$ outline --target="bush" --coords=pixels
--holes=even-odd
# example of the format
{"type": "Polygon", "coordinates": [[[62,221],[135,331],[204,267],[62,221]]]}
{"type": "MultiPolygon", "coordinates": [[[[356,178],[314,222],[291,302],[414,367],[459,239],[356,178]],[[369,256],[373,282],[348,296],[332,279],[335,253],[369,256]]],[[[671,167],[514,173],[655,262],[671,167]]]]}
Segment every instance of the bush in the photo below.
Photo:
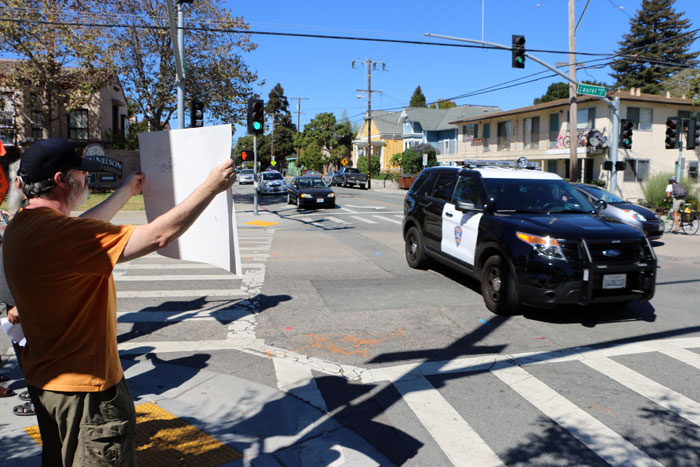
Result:
{"type": "Polygon", "coordinates": [[[403,173],[413,175],[417,174],[423,169],[422,160],[422,154],[428,154],[428,158],[427,167],[437,166],[436,149],[428,144],[420,144],[408,148],[402,153],[396,154],[392,157],[391,162],[394,166],[397,161],[400,166],[403,173]]]}
{"type": "MultiPolygon", "coordinates": [[[[372,164],[372,174],[378,174],[381,169],[380,157],[373,153],[371,158],[372,164]]],[[[357,163],[356,167],[360,170],[361,173],[367,173],[367,157],[364,155],[359,157],[357,163]]]]}
{"type": "MultiPolygon", "coordinates": [[[[643,186],[643,190],[647,204],[651,207],[657,209],[668,207],[664,200],[666,193],[666,187],[668,184],[668,178],[674,174],[671,173],[663,173],[652,176],[643,186]]],[[[687,194],[686,201],[696,206],[698,205],[698,198],[692,190],[692,182],[686,178],[684,178],[679,181],[684,187],[687,194]]]]}

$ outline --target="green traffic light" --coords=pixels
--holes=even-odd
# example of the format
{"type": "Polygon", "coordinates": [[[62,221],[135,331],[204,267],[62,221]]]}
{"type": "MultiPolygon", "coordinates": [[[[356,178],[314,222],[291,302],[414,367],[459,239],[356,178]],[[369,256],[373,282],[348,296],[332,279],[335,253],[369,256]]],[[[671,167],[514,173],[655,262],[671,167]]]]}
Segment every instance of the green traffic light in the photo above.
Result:
{"type": "Polygon", "coordinates": [[[253,122],[253,128],[256,130],[260,130],[262,128],[262,124],[261,123],[256,121],[257,122],[253,122]]]}

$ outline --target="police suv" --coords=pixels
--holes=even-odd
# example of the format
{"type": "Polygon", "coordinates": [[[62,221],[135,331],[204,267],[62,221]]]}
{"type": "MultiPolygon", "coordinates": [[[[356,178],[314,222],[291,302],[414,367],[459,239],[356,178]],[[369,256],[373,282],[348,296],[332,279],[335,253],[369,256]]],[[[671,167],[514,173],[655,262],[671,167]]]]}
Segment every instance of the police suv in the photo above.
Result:
{"type": "Polygon", "coordinates": [[[580,193],[558,175],[538,170],[539,165],[521,158],[516,161],[465,161],[464,167],[434,167],[423,170],[405,197],[403,231],[407,264],[413,268],[425,268],[431,258],[480,280],[483,299],[488,309],[496,313],[514,313],[523,305],[551,308],[566,304],[586,305],[607,302],[627,302],[652,299],[655,290],[657,259],[649,240],[640,230],[620,222],[601,218],[597,212],[605,206],[604,200],[594,206],[580,193]]]}

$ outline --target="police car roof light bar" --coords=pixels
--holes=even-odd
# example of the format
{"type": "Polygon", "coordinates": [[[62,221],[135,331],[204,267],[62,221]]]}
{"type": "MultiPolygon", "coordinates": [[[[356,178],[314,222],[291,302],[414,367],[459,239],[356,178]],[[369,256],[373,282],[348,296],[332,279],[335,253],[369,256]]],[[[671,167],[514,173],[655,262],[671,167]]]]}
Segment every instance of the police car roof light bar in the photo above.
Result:
{"type": "Polygon", "coordinates": [[[523,169],[540,170],[540,163],[528,161],[525,157],[521,157],[517,160],[484,160],[464,159],[463,165],[468,168],[481,167],[507,167],[523,169]]]}

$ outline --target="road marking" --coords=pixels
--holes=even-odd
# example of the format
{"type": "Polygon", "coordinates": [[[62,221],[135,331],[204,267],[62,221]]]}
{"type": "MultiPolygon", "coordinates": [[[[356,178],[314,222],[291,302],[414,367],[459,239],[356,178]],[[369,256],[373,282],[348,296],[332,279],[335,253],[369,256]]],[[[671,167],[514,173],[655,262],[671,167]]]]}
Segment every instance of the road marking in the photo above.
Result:
{"type": "Polygon", "coordinates": [[[371,220],[358,216],[349,216],[352,218],[359,221],[370,224],[376,224],[377,222],[371,220]]]}
{"type": "Polygon", "coordinates": [[[326,219],[330,220],[332,222],[339,224],[347,224],[347,222],[339,218],[331,216],[327,216],[326,219]]]}
{"type": "Polygon", "coordinates": [[[394,217],[395,217],[402,220],[403,222],[404,216],[402,215],[394,215],[394,217]]]}
{"type": "Polygon", "coordinates": [[[202,275],[186,275],[161,275],[139,276],[125,276],[123,275],[115,276],[115,281],[122,282],[131,282],[142,281],[146,282],[165,281],[200,281],[223,280],[235,280],[241,278],[232,274],[202,275]]]}
{"type": "Polygon", "coordinates": [[[583,358],[581,362],[641,395],[655,403],[699,426],[700,426],[700,404],[681,394],[656,382],[629,368],[608,358],[583,358]]]}
{"type": "Polygon", "coordinates": [[[382,206],[362,205],[364,206],[351,205],[347,204],[343,206],[345,206],[355,208],[360,208],[373,209],[378,210],[387,209],[386,207],[382,206]]]}
{"type": "Polygon", "coordinates": [[[240,290],[231,290],[214,289],[210,290],[157,290],[135,291],[117,291],[117,298],[164,298],[179,297],[177,298],[188,297],[220,296],[231,297],[246,297],[249,295],[245,292],[240,290]]]}
{"type": "Polygon", "coordinates": [[[307,402],[325,413],[327,409],[325,402],[316,384],[315,379],[311,370],[308,366],[283,358],[272,358],[276,374],[277,384],[278,388],[283,391],[291,394],[307,402]]]}
{"type": "Polygon", "coordinates": [[[662,466],[617,433],[558,393],[521,367],[514,366],[509,363],[501,363],[499,368],[495,368],[490,371],[509,387],[538,409],[565,429],[574,437],[611,465],[645,465],[662,466]]]}
{"type": "Polygon", "coordinates": [[[398,224],[402,224],[402,222],[397,220],[392,219],[381,215],[373,215],[372,217],[387,221],[388,222],[398,224]]]}
{"type": "Polygon", "coordinates": [[[452,463],[457,466],[466,465],[491,466],[499,466],[504,465],[500,459],[488,446],[485,442],[431,384],[425,377],[418,375],[412,375],[405,378],[401,378],[393,383],[404,400],[452,463]]]}
{"type": "Polygon", "coordinates": [[[660,350],[660,353],[664,354],[670,357],[680,361],[686,364],[694,367],[700,370],[700,354],[681,348],[671,348],[664,350],[660,350]]]}
{"type": "Polygon", "coordinates": [[[340,210],[342,210],[352,214],[356,214],[359,212],[343,207],[341,207],[340,210]]]}
{"type": "Polygon", "coordinates": [[[250,314],[250,310],[244,307],[230,309],[204,310],[168,310],[148,311],[140,310],[117,312],[117,320],[121,323],[164,323],[188,321],[194,320],[201,321],[232,321],[241,318],[242,316],[250,314]]]}
{"type": "Polygon", "coordinates": [[[176,264],[168,263],[134,263],[128,262],[118,264],[114,269],[115,271],[133,269],[221,269],[216,266],[202,263],[181,263],[176,264]]]}

